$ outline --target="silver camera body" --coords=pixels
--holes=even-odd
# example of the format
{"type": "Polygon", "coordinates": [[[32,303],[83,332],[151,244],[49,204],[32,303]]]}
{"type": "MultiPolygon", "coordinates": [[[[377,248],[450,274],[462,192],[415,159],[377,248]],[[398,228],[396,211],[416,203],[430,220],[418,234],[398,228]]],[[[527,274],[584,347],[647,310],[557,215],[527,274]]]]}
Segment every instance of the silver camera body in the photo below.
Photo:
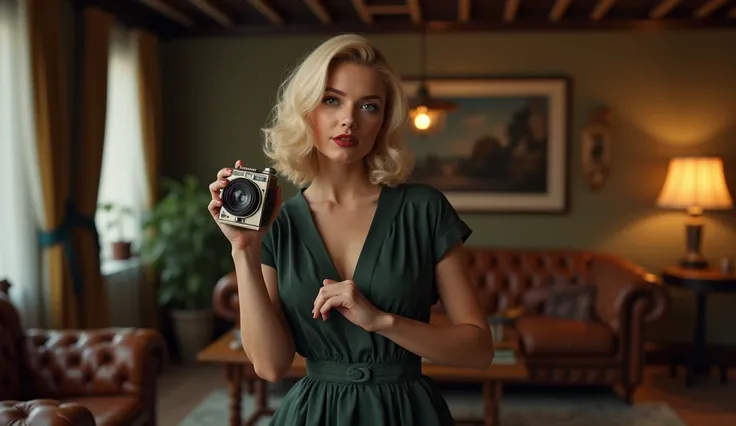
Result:
{"type": "Polygon", "coordinates": [[[218,222],[248,229],[257,230],[268,225],[273,212],[278,181],[275,169],[265,167],[262,171],[254,168],[242,167],[233,169],[231,176],[227,178],[229,183],[220,193],[222,204],[218,222]]]}

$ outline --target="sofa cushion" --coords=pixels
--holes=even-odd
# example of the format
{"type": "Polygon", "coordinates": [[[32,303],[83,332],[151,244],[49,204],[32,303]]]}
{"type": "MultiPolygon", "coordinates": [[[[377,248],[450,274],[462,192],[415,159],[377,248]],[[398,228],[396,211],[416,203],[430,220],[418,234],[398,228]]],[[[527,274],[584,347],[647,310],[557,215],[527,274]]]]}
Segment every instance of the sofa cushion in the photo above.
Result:
{"type": "Polygon", "coordinates": [[[545,355],[611,355],[615,349],[615,337],[611,329],[603,323],[596,321],[582,321],[539,315],[533,316],[524,316],[518,319],[515,324],[524,352],[526,356],[545,355]]]}
{"type": "Polygon", "coordinates": [[[145,423],[143,417],[144,411],[133,394],[128,396],[106,396],[86,397],[66,398],[64,402],[76,402],[88,408],[94,416],[97,426],[128,425],[136,425],[145,423]]]}

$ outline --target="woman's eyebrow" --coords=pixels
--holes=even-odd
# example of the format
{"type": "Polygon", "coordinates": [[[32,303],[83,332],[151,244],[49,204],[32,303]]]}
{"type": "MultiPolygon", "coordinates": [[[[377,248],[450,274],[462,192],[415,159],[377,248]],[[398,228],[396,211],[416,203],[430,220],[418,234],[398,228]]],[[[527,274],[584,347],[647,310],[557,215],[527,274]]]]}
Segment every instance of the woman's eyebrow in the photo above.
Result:
{"type": "MultiPolygon", "coordinates": [[[[342,96],[346,96],[346,93],[340,90],[330,87],[328,87],[324,90],[327,92],[332,92],[342,96]]],[[[381,97],[377,95],[368,95],[363,97],[362,96],[361,100],[365,100],[376,99],[382,101],[383,101],[381,97]]]]}

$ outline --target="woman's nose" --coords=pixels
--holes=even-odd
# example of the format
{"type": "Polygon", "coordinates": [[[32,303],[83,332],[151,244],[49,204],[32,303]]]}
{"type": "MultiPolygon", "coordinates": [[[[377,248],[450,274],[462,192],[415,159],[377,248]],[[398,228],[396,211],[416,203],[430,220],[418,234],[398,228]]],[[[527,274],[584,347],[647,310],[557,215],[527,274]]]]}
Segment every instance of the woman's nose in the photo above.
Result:
{"type": "Polygon", "coordinates": [[[352,109],[350,109],[350,110],[346,112],[341,121],[341,125],[344,127],[351,128],[351,129],[355,127],[355,122],[354,115],[352,109]]]}

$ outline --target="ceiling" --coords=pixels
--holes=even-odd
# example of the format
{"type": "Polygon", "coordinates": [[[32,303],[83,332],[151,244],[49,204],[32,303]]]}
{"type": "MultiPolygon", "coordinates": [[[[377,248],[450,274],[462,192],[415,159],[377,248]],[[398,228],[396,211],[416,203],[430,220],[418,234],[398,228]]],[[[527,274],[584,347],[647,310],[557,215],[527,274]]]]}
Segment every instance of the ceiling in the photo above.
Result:
{"type": "Polygon", "coordinates": [[[361,32],[365,33],[415,31],[425,28],[431,32],[464,31],[603,30],[654,31],[681,29],[696,29],[722,27],[736,28],[736,0],[124,0],[74,0],[77,4],[97,5],[111,12],[128,25],[148,28],[164,37],[232,36],[307,33],[361,32]]]}

